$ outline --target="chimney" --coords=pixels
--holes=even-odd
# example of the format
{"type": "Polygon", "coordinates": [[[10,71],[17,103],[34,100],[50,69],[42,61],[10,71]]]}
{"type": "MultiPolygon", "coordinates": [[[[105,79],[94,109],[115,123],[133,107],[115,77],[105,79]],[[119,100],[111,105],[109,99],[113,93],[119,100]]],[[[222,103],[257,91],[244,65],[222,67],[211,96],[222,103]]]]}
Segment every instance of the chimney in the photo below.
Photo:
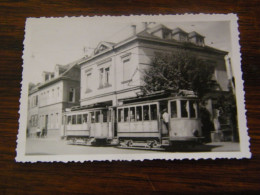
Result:
{"type": "Polygon", "coordinates": [[[133,34],[133,36],[136,35],[136,25],[131,25],[133,34]]]}
{"type": "Polygon", "coordinates": [[[141,23],[143,24],[143,30],[146,30],[148,27],[148,23],[146,22],[141,23]]]}

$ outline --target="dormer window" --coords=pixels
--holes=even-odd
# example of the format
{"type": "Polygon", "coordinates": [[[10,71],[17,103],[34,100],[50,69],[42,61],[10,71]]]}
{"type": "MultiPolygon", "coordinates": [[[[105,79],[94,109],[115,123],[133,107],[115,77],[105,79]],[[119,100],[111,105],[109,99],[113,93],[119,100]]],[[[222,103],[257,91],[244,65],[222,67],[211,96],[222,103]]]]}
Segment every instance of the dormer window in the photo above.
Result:
{"type": "Polygon", "coordinates": [[[54,78],[54,73],[52,72],[44,72],[43,74],[43,78],[45,82],[50,80],[54,78]]]}
{"type": "Polygon", "coordinates": [[[45,74],[45,81],[48,81],[49,79],[49,75],[47,74],[45,74]]]}
{"type": "Polygon", "coordinates": [[[188,41],[188,33],[183,30],[180,28],[175,28],[174,30],[173,28],[172,35],[172,39],[179,41],[184,42],[188,41]]]}
{"type": "Polygon", "coordinates": [[[205,45],[204,42],[204,36],[201,35],[194,31],[190,33],[189,34],[189,41],[199,46],[203,46],[205,45]]]}
{"type": "Polygon", "coordinates": [[[184,42],[188,41],[188,37],[187,34],[181,33],[180,33],[179,37],[179,41],[184,42]]]}
{"type": "Polygon", "coordinates": [[[171,39],[171,34],[172,30],[165,26],[161,24],[147,31],[153,35],[163,39],[171,39]]]}
{"type": "Polygon", "coordinates": [[[163,39],[170,39],[171,37],[171,31],[167,30],[163,30],[163,39]]]}
{"type": "Polygon", "coordinates": [[[51,79],[54,78],[54,73],[51,74],[51,79]]]}
{"type": "Polygon", "coordinates": [[[94,55],[98,54],[106,50],[112,49],[112,48],[114,44],[114,43],[102,41],[103,42],[100,42],[94,51],[94,55]]]}

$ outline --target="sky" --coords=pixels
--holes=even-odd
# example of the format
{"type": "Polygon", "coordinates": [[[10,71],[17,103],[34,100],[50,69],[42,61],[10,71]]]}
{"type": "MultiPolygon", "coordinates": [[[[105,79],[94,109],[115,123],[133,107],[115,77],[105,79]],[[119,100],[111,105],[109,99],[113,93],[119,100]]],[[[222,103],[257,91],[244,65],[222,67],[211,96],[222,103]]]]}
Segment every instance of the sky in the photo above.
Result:
{"type": "MultiPolygon", "coordinates": [[[[142,22],[139,20],[121,19],[121,20],[106,18],[99,18],[95,20],[89,18],[79,17],[70,18],[66,17],[64,18],[40,18],[27,21],[26,30],[25,54],[24,66],[30,74],[30,82],[36,83],[41,82],[41,76],[43,71],[54,71],[55,64],[65,65],[76,60],[92,53],[94,48],[102,41],[118,42],[132,35],[131,25],[137,25],[137,32],[142,29],[142,22]]],[[[172,29],[179,27],[187,32],[195,31],[204,36],[206,45],[230,52],[231,50],[230,46],[231,44],[229,21],[213,21],[209,22],[185,21],[180,22],[165,20],[167,21],[161,21],[161,20],[149,25],[150,28],[161,23],[172,29]]]]}

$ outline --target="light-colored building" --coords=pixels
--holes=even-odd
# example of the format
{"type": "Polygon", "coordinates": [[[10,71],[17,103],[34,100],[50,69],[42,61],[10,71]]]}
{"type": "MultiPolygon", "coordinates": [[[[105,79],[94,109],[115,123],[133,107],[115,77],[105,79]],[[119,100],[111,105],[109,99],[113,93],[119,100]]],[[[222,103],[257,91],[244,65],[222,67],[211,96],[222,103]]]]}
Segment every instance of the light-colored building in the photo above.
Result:
{"type": "Polygon", "coordinates": [[[64,133],[61,132],[62,118],[62,113],[68,108],[79,105],[80,91],[80,69],[77,63],[78,61],[64,66],[60,65],[55,65],[55,72],[43,72],[42,77],[42,82],[36,86],[29,88],[29,95],[28,118],[28,127],[29,135],[36,135],[36,129],[38,126],[41,130],[45,129],[45,134],[47,134],[47,137],[55,137],[59,138],[64,133]]]}
{"type": "Polygon", "coordinates": [[[39,92],[38,85],[35,85],[31,83],[29,85],[28,108],[27,125],[27,136],[31,136],[36,135],[36,130],[38,126],[38,120],[39,102],[39,92]]]}
{"type": "Polygon", "coordinates": [[[215,71],[212,79],[216,81],[216,90],[223,91],[228,91],[228,81],[226,69],[225,57],[228,53],[205,45],[204,39],[205,37],[194,31],[189,33],[184,31],[181,28],[171,29],[161,24],[149,29],[146,24],[141,32],[136,32],[136,26],[132,25],[133,31],[132,36],[118,43],[104,42],[100,42],[94,51],[92,56],[85,59],[81,64],[81,90],[80,105],[84,106],[93,104],[102,103],[109,105],[116,105],[120,104],[121,100],[125,98],[134,97],[141,91],[143,70],[149,68],[151,61],[157,53],[170,53],[180,48],[185,48],[200,58],[215,66],[215,71]]]}

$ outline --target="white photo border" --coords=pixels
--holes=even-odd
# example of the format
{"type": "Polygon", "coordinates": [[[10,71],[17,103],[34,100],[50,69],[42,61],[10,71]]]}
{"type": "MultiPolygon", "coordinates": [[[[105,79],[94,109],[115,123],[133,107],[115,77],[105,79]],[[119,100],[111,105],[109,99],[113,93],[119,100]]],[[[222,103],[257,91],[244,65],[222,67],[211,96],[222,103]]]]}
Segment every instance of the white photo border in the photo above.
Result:
{"type": "MultiPolygon", "coordinates": [[[[17,146],[16,151],[17,155],[15,159],[16,162],[74,162],[97,161],[113,161],[152,160],[156,159],[171,160],[194,159],[194,160],[205,159],[236,159],[251,158],[250,145],[247,126],[245,103],[245,94],[243,85],[241,65],[241,58],[239,41],[238,18],[236,14],[185,14],[183,15],[148,15],[116,16],[103,16],[87,17],[83,16],[77,17],[64,17],[67,19],[88,19],[97,22],[100,20],[108,20],[123,21],[127,19],[129,22],[139,21],[137,22],[148,21],[158,21],[162,22],[164,21],[183,22],[187,21],[191,22],[230,21],[232,56],[232,64],[236,64],[236,66],[232,66],[235,79],[236,90],[237,112],[240,142],[240,151],[236,152],[205,152],[183,153],[162,153],[128,154],[95,154],[77,155],[79,154],[71,155],[26,155],[26,132],[28,97],[28,75],[31,74],[27,67],[24,65],[28,59],[28,55],[30,52],[30,39],[31,35],[30,28],[31,23],[37,21],[51,19],[46,17],[38,18],[27,18],[25,28],[25,32],[24,49],[22,58],[23,58],[22,88],[21,88],[19,128],[17,138],[17,146]]],[[[62,18],[54,18],[57,19],[64,19],[62,18]]]]}

